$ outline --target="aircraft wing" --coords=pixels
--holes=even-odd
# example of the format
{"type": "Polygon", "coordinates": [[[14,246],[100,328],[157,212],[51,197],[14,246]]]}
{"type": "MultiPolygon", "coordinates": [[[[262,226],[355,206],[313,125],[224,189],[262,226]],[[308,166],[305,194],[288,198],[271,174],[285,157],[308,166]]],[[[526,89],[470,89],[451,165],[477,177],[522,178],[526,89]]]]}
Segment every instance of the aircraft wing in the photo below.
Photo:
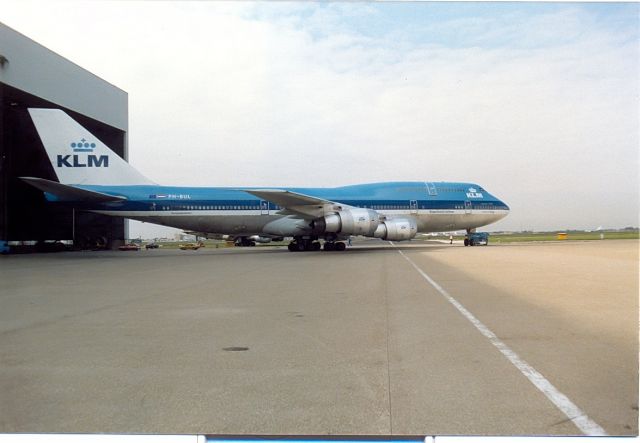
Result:
{"type": "Polygon", "coordinates": [[[274,189],[243,189],[242,191],[249,193],[264,200],[274,203],[284,209],[277,212],[282,215],[293,215],[307,219],[321,217],[327,212],[334,212],[350,206],[331,201],[286,190],[274,189]]]}
{"type": "Polygon", "coordinates": [[[126,200],[126,197],[109,195],[104,193],[83,189],[40,178],[30,177],[20,177],[20,179],[33,186],[45,192],[56,196],[61,201],[96,202],[109,202],[126,200]]]}

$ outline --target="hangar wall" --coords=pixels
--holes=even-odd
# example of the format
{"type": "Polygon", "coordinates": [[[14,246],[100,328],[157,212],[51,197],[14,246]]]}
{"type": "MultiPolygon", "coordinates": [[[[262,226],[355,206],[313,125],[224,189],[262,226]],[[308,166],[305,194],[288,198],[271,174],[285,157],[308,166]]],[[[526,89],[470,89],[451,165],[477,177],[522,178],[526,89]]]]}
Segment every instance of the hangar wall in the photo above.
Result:
{"type": "Polygon", "coordinates": [[[29,176],[58,181],[26,109],[30,107],[61,108],[122,157],[127,160],[128,98],[127,93],[8,27],[0,22],[0,242],[40,242],[41,247],[46,240],[73,240],[76,247],[90,247],[105,243],[107,247],[117,247],[127,236],[125,220],[77,211],[69,206],[47,204],[41,192],[19,180],[19,176],[29,176]]]}

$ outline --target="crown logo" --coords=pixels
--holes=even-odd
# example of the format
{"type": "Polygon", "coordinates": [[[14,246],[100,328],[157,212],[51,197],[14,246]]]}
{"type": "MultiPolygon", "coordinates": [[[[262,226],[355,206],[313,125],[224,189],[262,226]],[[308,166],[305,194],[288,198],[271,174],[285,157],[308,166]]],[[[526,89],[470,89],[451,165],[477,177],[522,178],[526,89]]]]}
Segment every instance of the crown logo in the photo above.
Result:
{"type": "Polygon", "coordinates": [[[91,143],[87,142],[84,138],[78,142],[74,142],[70,143],[70,145],[74,152],[91,152],[95,149],[96,145],[95,143],[91,143]]]}

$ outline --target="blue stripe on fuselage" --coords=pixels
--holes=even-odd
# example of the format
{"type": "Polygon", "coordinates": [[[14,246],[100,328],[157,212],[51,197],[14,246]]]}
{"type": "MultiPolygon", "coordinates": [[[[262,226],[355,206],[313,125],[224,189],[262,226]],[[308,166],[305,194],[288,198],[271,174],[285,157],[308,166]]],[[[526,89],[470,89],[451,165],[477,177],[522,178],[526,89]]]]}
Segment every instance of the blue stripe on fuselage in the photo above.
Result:
{"type": "MultiPolygon", "coordinates": [[[[332,188],[268,188],[272,189],[283,189],[353,206],[368,207],[375,209],[410,209],[410,201],[417,201],[418,209],[444,210],[449,209],[464,209],[464,201],[471,201],[471,209],[509,209],[508,206],[478,185],[467,183],[435,182],[436,195],[430,195],[424,182],[387,182],[356,185],[332,188]],[[468,197],[469,189],[473,189],[483,197],[468,197]]],[[[222,187],[178,187],[145,185],[127,186],[112,186],[78,185],[77,187],[116,196],[126,196],[126,201],[89,205],[93,209],[140,211],[149,210],[184,210],[217,209],[235,210],[260,209],[260,200],[253,195],[234,188],[222,187]]],[[[268,209],[273,210],[279,208],[271,203],[268,209]]],[[[265,189],[253,187],[244,189],[265,189]]]]}

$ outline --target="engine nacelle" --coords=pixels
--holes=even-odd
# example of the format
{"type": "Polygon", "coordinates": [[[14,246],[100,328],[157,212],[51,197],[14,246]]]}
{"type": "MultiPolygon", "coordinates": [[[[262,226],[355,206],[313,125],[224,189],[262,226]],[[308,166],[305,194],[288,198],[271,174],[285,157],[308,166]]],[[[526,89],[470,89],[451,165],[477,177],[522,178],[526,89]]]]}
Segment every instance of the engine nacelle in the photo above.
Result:
{"type": "Polygon", "coordinates": [[[314,231],[324,233],[338,233],[348,235],[355,235],[372,236],[379,224],[379,214],[374,210],[363,208],[354,208],[352,209],[344,210],[337,213],[326,216],[314,222],[314,231]]]}
{"type": "Polygon", "coordinates": [[[389,240],[397,241],[413,239],[417,233],[417,222],[412,218],[398,218],[396,219],[392,219],[381,222],[373,234],[373,237],[389,240]]]}

